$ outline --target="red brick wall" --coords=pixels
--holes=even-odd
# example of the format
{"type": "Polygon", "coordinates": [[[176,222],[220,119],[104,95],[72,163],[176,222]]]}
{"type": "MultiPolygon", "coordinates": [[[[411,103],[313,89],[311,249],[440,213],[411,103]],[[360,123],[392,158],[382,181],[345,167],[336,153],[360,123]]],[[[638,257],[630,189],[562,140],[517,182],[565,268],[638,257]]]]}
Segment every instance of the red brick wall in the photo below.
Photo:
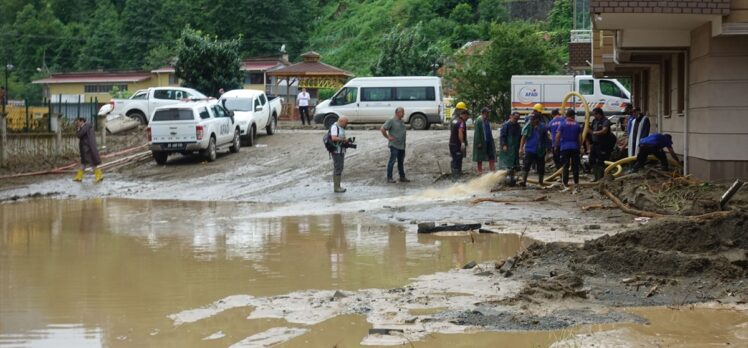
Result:
{"type": "Polygon", "coordinates": [[[569,64],[572,69],[578,70],[591,69],[591,66],[587,62],[592,60],[591,53],[591,43],[569,43],[569,64]]]}
{"type": "Polygon", "coordinates": [[[680,14],[699,14],[720,15],[724,16],[730,14],[730,0],[699,0],[657,1],[620,1],[598,0],[590,0],[591,13],[657,13],[680,14]]]}

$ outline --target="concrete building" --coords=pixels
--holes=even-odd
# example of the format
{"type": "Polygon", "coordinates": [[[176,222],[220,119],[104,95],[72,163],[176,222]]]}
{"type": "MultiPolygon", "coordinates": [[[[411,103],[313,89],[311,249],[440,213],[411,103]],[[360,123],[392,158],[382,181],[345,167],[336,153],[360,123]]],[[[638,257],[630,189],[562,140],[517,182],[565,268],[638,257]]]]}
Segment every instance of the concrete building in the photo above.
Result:
{"type": "Polygon", "coordinates": [[[595,76],[631,77],[633,102],[649,115],[655,130],[673,135],[675,151],[684,159],[686,173],[700,178],[713,180],[748,179],[748,59],[748,0],[619,1],[589,0],[589,12],[592,22],[589,47],[585,47],[583,40],[572,40],[574,46],[570,46],[570,66],[574,69],[591,69],[595,76]]]}

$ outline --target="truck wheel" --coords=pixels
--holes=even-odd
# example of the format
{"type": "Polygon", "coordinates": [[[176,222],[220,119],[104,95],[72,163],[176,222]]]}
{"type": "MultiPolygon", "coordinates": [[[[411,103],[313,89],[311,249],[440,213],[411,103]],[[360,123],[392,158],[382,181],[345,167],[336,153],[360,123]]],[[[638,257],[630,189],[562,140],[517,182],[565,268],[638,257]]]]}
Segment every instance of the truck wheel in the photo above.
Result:
{"type": "Polygon", "coordinates": [[[338,121],[338,116],[334,114],[329,114],[327,115],[326,115],[323,122],[325,129],[330,129],[333,124],[338,121]]]}
{"type": "Polygon", "coordinates": [[[127,115],[127,116],[136,120],[138,120],[141,125],[146,126],[148,123],[146,118],[145,115],[138,111],[134,111],[127,115]]]}
{"type": "Polygon", "coordinates": [[[271,118],[271,119],[266,127],[266,134],[269,135],[273,135],[275,132],[277,128],[277,115],[275,114],[273,114],[271,118]]]}
{"type": "Polygon", "coordinates": [[[216,151],[216,142],[215,137],[211,136],[207,149],[203,151],[204,156],[207,161],[210,162],[216,161],[215,160],[217,156],[216,151]]]}
{"type": "Polygon", "coordinates": [[[424,130],[428,129],[429,125],[428,121],[424,115],[419,114],[415,114],[410,117],[410,121],[411,127],[415,130],[424,130]]]}
{"type": "Polygon", "coordinates": [[[166,152],[161,152],[153,151],[152,154],[155,161],[158,165],[162,165],[166,164],[168,157],[168,153],[166,152]]]}
{"type": "Polygon", "coordinates": [[[236,129],[234,133],[234,138],[233,136],[232,144],[229,149],[231,153],[235,153],[239,152],[240,148],[240,133],[239,129],[236,129]]]}
{"type": "Polygon", "coordinates": [[[246,136],[247,144],[249,147],[253,147],[255,144],[256,130],[256,126],[253,124],[250,128],[246,136]]]}

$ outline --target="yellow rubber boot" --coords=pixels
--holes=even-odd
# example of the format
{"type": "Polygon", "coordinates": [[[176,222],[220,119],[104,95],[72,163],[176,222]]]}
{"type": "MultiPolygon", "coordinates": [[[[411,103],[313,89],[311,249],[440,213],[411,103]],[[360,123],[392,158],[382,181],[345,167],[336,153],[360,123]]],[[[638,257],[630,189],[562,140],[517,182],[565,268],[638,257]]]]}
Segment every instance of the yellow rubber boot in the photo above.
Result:
{"type": "Polygon", "coordinates": [[[84,176],[84,171],[82,170],[78,170],[73,180],[79,182],[81,182],[84,176]]]}
{"type": "Polygon", "coordinates": [[[99,182],[103,180],[104,178],[103,174],[101,170],[102,169],[96,168],[94,171],[95,178],[95,182],[99,182]]]}

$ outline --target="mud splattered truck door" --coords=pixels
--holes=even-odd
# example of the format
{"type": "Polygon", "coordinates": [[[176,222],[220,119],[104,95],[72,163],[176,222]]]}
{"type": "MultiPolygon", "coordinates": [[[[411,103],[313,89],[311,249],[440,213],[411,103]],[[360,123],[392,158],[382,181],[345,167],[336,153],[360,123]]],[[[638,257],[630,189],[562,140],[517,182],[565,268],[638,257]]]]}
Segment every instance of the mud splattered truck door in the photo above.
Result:
{"type": "MultiPolygon", "coordinates": [[[[560,108],[564,97],[571,91],[576,91],[584,96],[590,108],[601,107],[607,116],[621,114],[626,103],[630,103],[630,93],[617,79],[596,79],[589,75],[514,75],[511,80],[512,102],[512,110],[525,114],[531,112],[534,105],[540,102],[544,107],[544,113],[549,114],[554,108],[560,108]]],[[[570,99],[570,102],[577,102],[574,106],[578,113],[577,121],[583,121],[583,108],[580,100],[570,99]]]]}

